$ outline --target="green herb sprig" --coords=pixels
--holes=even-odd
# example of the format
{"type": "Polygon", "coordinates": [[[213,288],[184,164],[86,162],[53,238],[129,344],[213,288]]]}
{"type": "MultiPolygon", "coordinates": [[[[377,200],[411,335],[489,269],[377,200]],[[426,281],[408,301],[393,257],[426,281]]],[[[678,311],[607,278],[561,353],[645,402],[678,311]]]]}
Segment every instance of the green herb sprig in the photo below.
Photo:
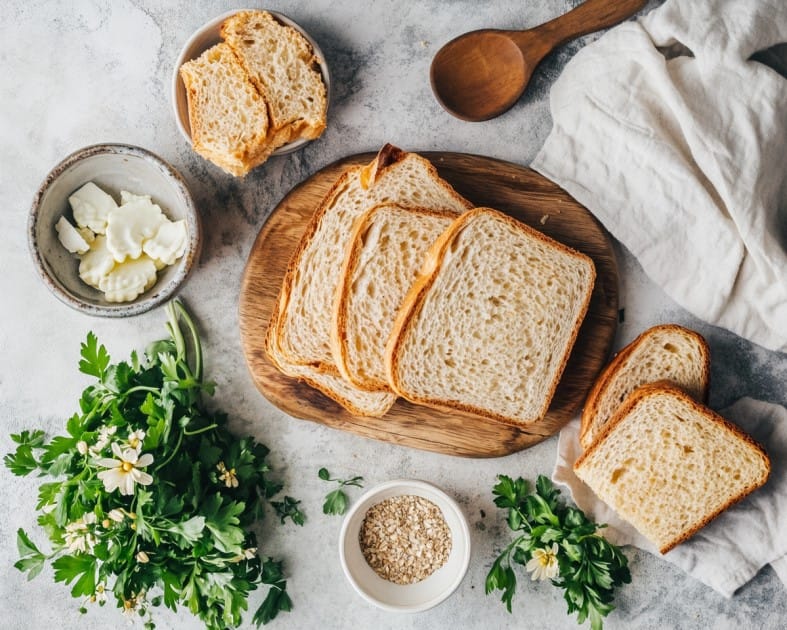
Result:
{"type": "Polygon", "coordinates": [[[510,613],[516,586],[516,575],[512,563],[524,565],[536,578],[550,579],[552,584],[564,589],[569,614],[576,612],[578,624],[589,618],[592,630],[599,630],[603,627],[602,618],[614,609],[612,602],[615,588],[631,581],[626,557],[620,549],[595,532],[604,527],[589,520],[581,510],[566,505],[558,499],[560,493],[546,476],[540,475],[537,480],[535,491],[531,493],[528,482],[520,477],[515,480],[500,474],[493,490],[496,506],[508,511],[507,522],[510,530],[523,532],[509,544],[494,562],[486,578],[485,590],[487,594],[498,589],[504,591],[501,598],[510,613]]]}
{"type": "Polygon", "coordinates": [[[348,503],[348,498],[346,494],[343,490],[344,487],[349,486],[363,487],[363,476],[356,476],[346,480],[338,479],[332,479],[328,470],[324,467],[318,470],[318,477],[324,481],[335,482],[339,484],[339,488],[328,493],[325,498],[323,509],[323,514],[341,515],[345,513],[348,503]]]}
{"type": "Polygon", "coordinates": [[[81,347],[80,371],[98,379],[81,393],[78,411],[66,421],[66,434],[47,441],[43,430],[25,431],[10,437],[18,444],[15,453],[4,456],[5,465],[18,476],[36,472],[56,479],[40,485],[37,498],[38,522],[50,540],[52,552],[42,552],[22,528],[17,541],[20,559],[14,566],[34,578],[49,560],[53,567],[55,581],[71,584],[71,595],[84,600],[81,612],[90,601],[104,605],[110,594],[124,614],[147,616],[146,628],[153,628],[150,608],[163,604],[173,610],[184,605],[210,629],[239,626],[249,593],[264,584],[271,588],[252,620],[259,625],[292,608],[281,563],[258,553],[258,543],[250,526],[263,517],[264,503],[271,502],[283,523],[286,517],[299,524],[304,522],[296,500],[286,496],[282,502],[270,501],[283,487],[268,477],[267,448],[250,437],[238,439],[227,430],[225,414],[207,409],[202,400],[204,394],[213,394],[214,384],[203,380],[202,350],[196,325],[182,304],[176,301],[167,305],[169,338],[150,344],[143,359],[133,352],[130,361],[112,364],[108,353],[91,332],[81,347]]]}

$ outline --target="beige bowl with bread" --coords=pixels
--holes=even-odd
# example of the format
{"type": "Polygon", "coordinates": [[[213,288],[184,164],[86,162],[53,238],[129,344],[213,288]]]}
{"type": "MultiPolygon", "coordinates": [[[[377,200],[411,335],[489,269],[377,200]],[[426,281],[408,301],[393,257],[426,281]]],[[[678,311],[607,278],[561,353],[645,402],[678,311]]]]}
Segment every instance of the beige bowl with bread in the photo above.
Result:
{"type": "MultiPolygon", "coordinates": [[[[222,37],[222,26],[227,20],[234,19],[240,14],[254,13],[259,14],[264,13],[269,15],[280,25],[293,29],[307,41],[313,53],[313,58],[324,85],[324,94],[325,102],[324,115],[327,120],[327,111],[330,100],[331,81],[328,67],[323,54],[317,43],[306,31],[290,18],[278,12],[247,9],[248,10],[234,10],[212,19],[199,28],[185,43],[175,63],[172,76],[171,95],[176,124],[185,139],[194,144],[192,125],[189,112],[189,98],[181,69],[186,63],[197,59],[207,51],[224,41],[222,37]]],[[[285,155],[301,149],[315,138],[295,137],[271,151],[269,155],[285,155]]],[[[238,98],[244,98],[241,93],[238,98]]]]}

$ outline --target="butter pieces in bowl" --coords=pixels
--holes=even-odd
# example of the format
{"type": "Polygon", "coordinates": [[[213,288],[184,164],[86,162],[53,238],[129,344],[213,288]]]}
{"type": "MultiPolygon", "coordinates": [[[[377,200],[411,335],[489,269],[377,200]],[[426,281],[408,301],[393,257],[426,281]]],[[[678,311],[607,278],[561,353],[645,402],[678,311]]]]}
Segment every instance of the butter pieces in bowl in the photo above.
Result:
{"type": "Polygon", "coordinates": [[[176,64],[173,79],[173,103],[179,128],[198,153],[232,175],[242,176],[274,155],[288,153],[319,137],[326,127],[330,83],[327,65],[316,43],[293,21],[278,13],[248,9],[223,15],[202,26],[186,43],[176,64]]]}
{"type": "Polygon", "coordinates": [[[31,210],[28,229],[29,244],[39,275],[60,300],[78,310],[92,315],[120,317],[144,312],[172,297],[190,273],[199,254],[201,239],[199,216],[184,182],[178,173],[159,157],[142,148],[117,144],[104,144],[87,147],[70,155],[51,171],[37,193],[31,210]]]}

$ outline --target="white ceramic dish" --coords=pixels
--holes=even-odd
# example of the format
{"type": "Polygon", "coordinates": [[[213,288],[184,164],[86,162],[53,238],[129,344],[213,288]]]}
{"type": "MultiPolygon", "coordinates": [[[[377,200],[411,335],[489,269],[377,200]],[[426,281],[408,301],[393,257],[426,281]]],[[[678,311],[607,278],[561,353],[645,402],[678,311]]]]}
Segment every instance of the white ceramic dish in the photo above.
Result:
{"type": "Polygon", "coordinates": [[[188,276],[198,260],[201,244],[201,229],[199,216],[183,179],[167,162],[149,151],[135,146],[120,144],[100,144],[83,148],[68,156],[49,173],[36,194],[30,212],[28,224],[28,242],[36,268],[41,278],[58,299],[75,309],[93,316],[124,317],[142,313],[166,301],[174,295],[188,276]],[[172,221],[186,219],[189,240],[184,255],[174,264],[159,271],[156,284],[132,302],[112,303],[105,300],[102,293],[83,282],[78,275],[79,260],[60,244],[54,225],[63,216],[73,218],[67,198],[84,184],[91,181],[119,201],[120,191],[126,190],[135,194],[150,195],[172,221]]]}
{"type": "Polygon", "coordinates": [[[340,535],[340,561],[345,574],[353,588],[368,602],[384,610],[395,612],[420,612],[436,606],[450,596],[459,585],[468,569],[471,551],[470,534],[466,519],[458,504],[442,490],[426,482],[414,480],[395,480],[378,485],[367,492],[352,506],[343,523],[340,535]],[[359,533],[367,510],[374,505],[389,498],[402,495],[414,495],[426,498],[440,508],[451,532],[452,546],[448,560],[443,566],[427,578],[415,584],[401,585],[390,582],[377,575],[364,558],[359,541],[359,533]]]}
{"type": "MultiPolygon", "coordinates": [[[[175,63],[172,76],[171,97],[177,126],[184,138],[191,144],[191,135],[190,130],[186,89],[179,73],[180,66],[185,62],[199,57],[205,50],[222,41],[220,34],[221,25],[228,18],[245,9],[237,9],[218,16],[201,26],[187,41],[183,47],[175,63]]],[[[326,89],[326,97],[329,108],[331,100],[331,84],[328,66],[320,48],[307,32],[295,22],[288,17],[280,13],[265,9],[269,13],[282,23],[292,27],[302,34],[312,47],[321,70],[322,76],[326,89]]],[[[312,141],[308,139],[299,139],[282,146],[275,150],[271,155],[283,155],[292,153],[312,141]]]]}

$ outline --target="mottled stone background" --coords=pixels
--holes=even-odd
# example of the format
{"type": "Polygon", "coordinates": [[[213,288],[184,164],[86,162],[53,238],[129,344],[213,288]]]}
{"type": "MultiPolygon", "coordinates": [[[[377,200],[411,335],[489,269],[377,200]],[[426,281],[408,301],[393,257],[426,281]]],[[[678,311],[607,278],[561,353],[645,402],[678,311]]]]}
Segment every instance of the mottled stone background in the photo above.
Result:
{"type": "MultiPolygon", "coordinates": [[[[552,472],[557,441],[555,437],[519,454],[492,460],[463,460],[380,443],[285,416],[258,394],[243,363],[236,311],[241,274],[255,236],[280,198],[314,171],[348,154],[374,150],[388,141],[410,150],[448,150],[483,154],[527,165],[550,132],[548,89],[572,55],[595,36],[584,37],[552,54],[538,70],[526,95],[508,114],[487,123],[468,124],[445,114],[431,95],[427,73],[432,56],[444,42],[463,32],[481,27],[526,28],[550,19],[578,4],[567,0],[418,2],[301,0],[266,4],[300,22],[322,46],[333,75],[333,100],[326,134],[299,153],[274,159],[242,180],[232,179],[194,154],[175,128],[170,100],[172,66],[183,43],[198,26],[228,9],[255,3],[179,0],[164,2],[7,0],[0,29],[0,177],[2,182],[0,284],[0,452],[13,448],[8,434],[34,425],[59,433],[88,380],[77,372],[79,342],[92,329],[118,359],[164,334],[162,310],[125,320],[91,319],[60,305],[37,278],[26,247],[26,220],[31,197],[48,170],[71,151],[92,143],[112,141],[141,145],[169,160],[184,174],[203,217],[206,237],[199,268],[182,292],[204,331],[208,374],[219,384],[213,404],[229,412],[235,430],[253,435],[271,448],[274,469],[309,515],[305,527],[261,525],[263,549],[285,561],[295,609],[275,621],[275,628],[577,628],[557,588],[522,577],[511,616],[495,596],[484,596],[484,578],[496,553],[511,537],[492,501],[491,488],[498,473],[529,477],[552,472]],[[396,477],[416,477],[436,483],[458,499],[470,520],[474,555],[466,579],[450,599],[431,611],[413,616],[380,612],[357,597],[340,572],[337,544],[341,518],[321,515],[321,500],[328,488],[316,475],[322,465],[339,475],[364,475],[368,486],[396,477]]],[[[633,583],[621,590],[607,628],[787,628],[787,591],[768,567],[729,601],[659,559],[630,549],[633,583]]],[[[744,394],[786,404],[787,360],[692,318],[652,284],[627,252],[618,248],[625,319],[615,340],[618,348],[651,324],[673,321],[696,328],[708,338],[713,356],[711,405],[719,409],[744,394]]],[[[17,479],[0,468],[0,627],[11,630],[50,628],[117,628],[125,623],[111,606],[80,616],[66,586],[53,583],[50,569],[30,583],[14,569],[16,529],[24,526],[40,544],[45,541],[35,524],[36,479],[17,479]]],[[[199,628],[188,612],[156,614],[160,628],[199,628]]],[[[249,602],[253,611],[263,595],[256,591],[249,602]]]]}

